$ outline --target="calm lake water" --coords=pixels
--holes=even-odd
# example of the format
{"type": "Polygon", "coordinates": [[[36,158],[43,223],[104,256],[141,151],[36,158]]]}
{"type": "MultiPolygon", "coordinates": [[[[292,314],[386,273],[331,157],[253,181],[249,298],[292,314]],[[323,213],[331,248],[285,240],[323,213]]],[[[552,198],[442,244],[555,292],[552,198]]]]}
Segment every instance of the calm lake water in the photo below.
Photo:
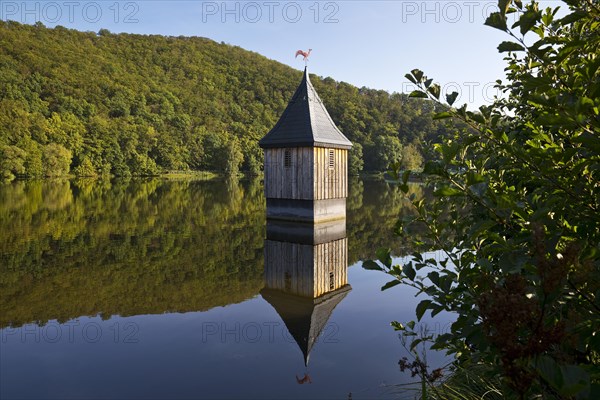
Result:
{"type": "MultiPolygon", "coordinates": [[[[383,182],[351,180],[345,225],[331,227],[323,241],[337,244],[328,248],[325,264],[337,266],[324,278],[326,294],[313,301],[287,293],[307,279],[302,272],[277,272],[280,265],[295,267],[303,263],[301,255],[319,247],[302,235],[281,235],[266,225],[261,181],[132,180],[19,182],[0,185],[0,398],[331,398],[414,397],[416,393],[403,391],[399,386],[412,380],[409,374],[399,372],[398,359],[409,354],[389,324],[394,320],[405,322],[415,319],[414,309],[419,300],[412,289],[399,286],[381,293],[380,288],[390,279],[382,273],[361,269],[362,259],[374,258],[376,248],[390,245],[399,256],[410,250],[410,243],[401,243],[391,233],[397,217],[409,210],[401,195],[383,182]]],[[[449,328],[447,316],[427,322],[430,329],[440,333],[449,328]]],[[[429,363],[436,367],[445,362],[441,354],[429,354],[429,363]]],[[[419,196],[424,195],[418,185],[410,189],[419,196]]]]}

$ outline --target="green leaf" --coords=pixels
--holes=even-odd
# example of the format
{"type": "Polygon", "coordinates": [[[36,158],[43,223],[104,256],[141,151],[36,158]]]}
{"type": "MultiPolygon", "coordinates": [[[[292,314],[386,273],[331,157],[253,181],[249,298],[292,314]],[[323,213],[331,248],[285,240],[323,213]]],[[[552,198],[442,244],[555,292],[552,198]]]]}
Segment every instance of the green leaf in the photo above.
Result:
{"type": "Polygon", "coordinates": [[[433,308],[431,314],[432,317],[436,317],[434,316],[438,314],[445,309],[443,307],[439,305],[435,305],[437,306],[433,308]]]}
{"type": "Polygon", "coordinates": [[[469,188],[473,194],[480,198],[484,195],[487,190],[488,186],[486,182],[481,182],[471,185],[469,188]]]}
{"type": "Polygon", "coordinates": [[[454,116],[449,112],[444,111],[446,112],[441,112],[437,113],[432,116],[432,120],[436,120],[450,118],[454,116]]]}
{"type": "Polygon", "coordinates": [[[501,15],[504,16],[505,16],[509,9],[510,8],[511,0],[499,0],[498,2],[498,6],[500,10],[501,15]]]}
{"type": "Polygon", "coordinates": [[[438,189],[434,192],[434,195],[439,197],[444,196],[454,196],[463,195],[464,193],[460,190],[459,189],[447,186],[445,186],[438,189]]]}
{"type": "Polygon", "coordinates": [[[466,181],[468,186],[473,185],[478,183],[485,182],[485,177],[478,173],[474,171],[468,171],[466,175],[466,181]]]}
{"type": "Polygon", "coordinates": [[[545,355],[541,355],[536,359],[535,363],[535,367],[538,372],[543,379],[552,386],[557,389],[560,389],[564,383],[561,370],[559,365],[549,356],[545,355]]]}
{"type": "Polygon", "coordinates": [[[587,16],[589,14],[586,12],[581,10],[577,10],[570,14],[557,21],[560,25],[569,25],[587,16]]]}
{"type": "Polygon", "coordinates": [[[507,31],[506,17],[501,15],[499,12],[494,12],[489,15],[484,24],[503,31],[507,31]]]}
{"type": "Polygon", "coordinates": [[[448,163],[454,159],[458,153],[461,148],[461,144],[458,142],[451,142],[453,143],[444,144],[439,147],[440,152],[441,151],[444,161],[444,162],[448,163]]]}
{"type": "Polygon", "coordinates": [[[448,294],[450,291],[453,280],[451,276],[446,275],[444,275],[440,277],[440,287],[444,293],[448,294]]]}
{"type": "Polygon", "coordinates": [[[430,94],[437,99],[439,99],[440,93],[441,90],[439,85],[437,84],[433,84],[427,89],[430,94]]]}
{"type": "Polygon", "coordinates": [[[406,74],[405,76],[411,83],[416,84],[417,84],[417,82],[415,78],[414,78],[412,74],[406,74]]]}
{"type": "Polygon", "coordinates": [[[387,267],[390,268],[392,263],[391,255],[390,254],[391,250],[388,248],[380,248],[376,250],[376,255],[379,261],[387,267]]]}
{"type": "Polygon", "coordinates": [[[406,263],[408,264],[403,265],[402,269],[404,274],[412,281],[414,281],[416,275],[416,271],[413,268],[411,263],[406,263]]]}
{"type": "Polygon", "coordinates": [[[560,390],[561,394],[568,397],[574,396],[586,389],[589,389],[590,383],[590,378],[589,373],[580,367],[576,365],[568,365],[564,366],[561,366],[561,371],[563,379],[563,386],[560,390]]]}
{"type": "Polygon", "coordinates": [[[480,112],[467,112],[467,114],[469,117],[470,118],[476,122],[481,124],[485,124],[486,123],[485,118],[480,112]]]}
{"type": "Polygon", "coordinates": [[[452,103],[453,105],[455,101],[458,96],[458,91],[457,93],[456,91],[446,95],[446,100],[449,105],[452,106],[452,103]]]}
{"type": "Polygon", "coordinates": [[[406,185],[410,176],[411,172],[412,171],[408,170],[406,172],[405,170],[402,176],[402,182],[406,185]]]}
{"type": "Polygon", "coordinates": [[[581,143],[581,144],[597,153],[600,153],[600,138],[590,133],[584,132],[584,133],[572,139],[576,143],[581,143]]]}
{"type": "Polygon", "coordinates": [[[423,300],[417,305],[416,310],[416,315],[419,322],[422,318],[424,314],[429,307],[432,302],[431,300],[423,300]]]}
{"type": "Polygon", "coordinates": [[[421,70],[417,69],[413,69],[411,72],[411,73],[416,79],[418,83],[422,82],[424,74],[421,70]]]}
{"type": "Polygon", "coordinates": [[[463,145],[466,146],[468,146],[480,140],[480,137],[477,135],[473,135],[466,137],[463,141],[463,145]]]}
{"type": "Polygon", "coordinates": [[[548,12],[551,10],[547,9],[545,14],[543,14],[541,20],[544,25],[549,26],[552,24],[554,13],[548,12]]]}
{"type": "Polygon", "coordinates": [[[375,262],[371,260],[365,260],[367,261],[363,261],[362,266],[364,269],[369,270],[374,270],[383,271],[383,269],[375,262]]]}
{"type": "Polygon", "coordinates": [[[427,161],[424,168],[423,173],[427,175],[435,175],[444,177],[448,175],[442,163],[438,161],[427,161]]]}
{"type": "Polygon", "coordinates": [[[525,49],[520,44],[513,42],[508,41],[504,41],[498,46],[498,50],[501,54],[503,52],[524,51],[525,49]]]}
{"type": "Polygon", "coordinates": [[[410,351],[413,351],[415,348],[417,346],[424,340],[420,338],[417,338],[411,342],[410,347],[410,351]]]}
{"type": "Polygon", "coordinates": [[[426,93],[422,91],[418,90],[414,90],[416,91],[412,91],[409,95],[410,98],[426,98],[428,97],[426,93]]]}
{"type": "Polygon", "coordinates": [[[439,287],[439,274],[437,271],[433,271],[429,273],[427,275],[431,282],[435,284],[435,285],[439,287]]]}
{"type": "Polygon", "coordinates": [[[524,35],[531,30],[532,27],[539,21],[541,17],[541,12],[533,10],[528,10],[521,16],[519,20],[520,24],[520,31],[522,35],[524,35]]]}
{"type": "Polygon", "coordinates": [[[391,324],[395,331],[403,331],[406,329],[404,325],[403,324],[396,321],[392,321],[391,324]]]}
{"type": "Polygon", "coordinates": [[[381,291],[384,291],[397,285],[401,283],[401,281],[397,279],[390,281],[385,284],[381,289],[381,291]]]}
{"type": "Polygon", "coordinates": [[[444,334],[439,335],[435,338],[435,342],[431,347],[432,350],[442,350],[447,348],[449,343],[453,338],[452,334],[444,334]]]}

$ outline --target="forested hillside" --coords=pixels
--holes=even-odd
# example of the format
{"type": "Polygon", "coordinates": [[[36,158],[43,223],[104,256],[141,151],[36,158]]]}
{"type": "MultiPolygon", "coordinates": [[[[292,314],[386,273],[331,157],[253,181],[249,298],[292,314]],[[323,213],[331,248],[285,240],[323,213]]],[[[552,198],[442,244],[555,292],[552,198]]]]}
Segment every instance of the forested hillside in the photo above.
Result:
{"type": "MultiPolygon", "coordinates": [[[[30,25],[0,21],[0,173],[4,178],[67,175],[93,176],[101,174],[126,175],[151,175],[170,170],[208,170],[231,173],[243,170],[258,174],[262,164],[262,152],[257,145],[258,140],[276,123],[301,78],[300,71],[241,48],[198,37],[168,37],[153,35],[113,34],[105,30],[98,32],[81,32],[60,27],[49,29],[40,24],[30,25]]],[[[310,75],[313,83],[339,127],[356,145],[351,154],[351,171],[384,170],[392,159],[402,157],[408,167],[421,164],[422,142],[444,133],[444,126],[431,120],[432,102],[409,99],[407,95],[356,87],[333,79],[310,75]]]]}

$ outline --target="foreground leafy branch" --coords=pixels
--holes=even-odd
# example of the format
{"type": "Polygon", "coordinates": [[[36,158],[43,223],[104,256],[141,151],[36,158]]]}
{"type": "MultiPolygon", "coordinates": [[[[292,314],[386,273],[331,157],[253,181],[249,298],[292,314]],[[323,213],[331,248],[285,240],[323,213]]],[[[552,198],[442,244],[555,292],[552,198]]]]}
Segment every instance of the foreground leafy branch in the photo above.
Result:
{"type": "MultiPolygon", "coordinates": [[[[453,107],[458,93],[450,93],[443,98],[439,85],[417,68],[405,77],[419,87],[411,96],[428,99],[447,108],[433,118],[460,122],[468,127],[456,131],[454,136],[434,145],[441,161],[430,161],[425,166],[427,184],[434,188],[434,202],[426,203],[412,199],[415,216],[398,221],[397,234],[406,236],[418,234],[419,251],[405,265],[394,265],[389,251],[379,251],[379,262],[365,262],[365,268],[383,270],[395,278],[382,289],[404,283],[429,296],[417,306],[416,313],[419,320],[429,311],[432,317],[443,310],[457,315],[450,333],[433,338],[433,348],[445,350],[456,357],[455,368],[472,369],[503,377],[505,396],[523,398],[600,398],[600,143],[600,8],[592,1],[565,1],[570,13],[558,19],[558,8],[541,10],[535,1],[525,5],[517,0],[499,0],[499,10],[488,17],[485,24],[508,33],[512,40],[500,43],[498,50],[506,54],[506,84],[498,80],[497,87],[505,95],[475,112],[453,107]],[[434,250],[441,252],[442,260],[424,259],[421,253],[434,250]],[[507,26],[507,14],[520,13],[512,28],[507,26]]],[[[390,173],[398,182],[399,188],[407,193],[409,173],[401,173],[398,165],[393,165],[390,173]]],[[[396,329],[405,330],[405,325],[394,323],[396,329]]]]}

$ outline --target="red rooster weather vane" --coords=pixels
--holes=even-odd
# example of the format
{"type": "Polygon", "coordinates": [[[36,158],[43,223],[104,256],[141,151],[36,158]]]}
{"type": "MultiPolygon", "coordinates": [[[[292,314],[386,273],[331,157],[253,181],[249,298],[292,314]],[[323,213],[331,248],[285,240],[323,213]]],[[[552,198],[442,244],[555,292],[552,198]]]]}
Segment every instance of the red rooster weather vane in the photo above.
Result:
{"type": "Polygon", "coordinates": [[[308,57],[309,57],[312,50],[313,49],[309,49],[307,52],[302,50],[297,50],[295,56],[296,59],[299,55],[303,56],[303,61],[305,62],[305,66],[307,65],[308,61],[308,57]]]}

